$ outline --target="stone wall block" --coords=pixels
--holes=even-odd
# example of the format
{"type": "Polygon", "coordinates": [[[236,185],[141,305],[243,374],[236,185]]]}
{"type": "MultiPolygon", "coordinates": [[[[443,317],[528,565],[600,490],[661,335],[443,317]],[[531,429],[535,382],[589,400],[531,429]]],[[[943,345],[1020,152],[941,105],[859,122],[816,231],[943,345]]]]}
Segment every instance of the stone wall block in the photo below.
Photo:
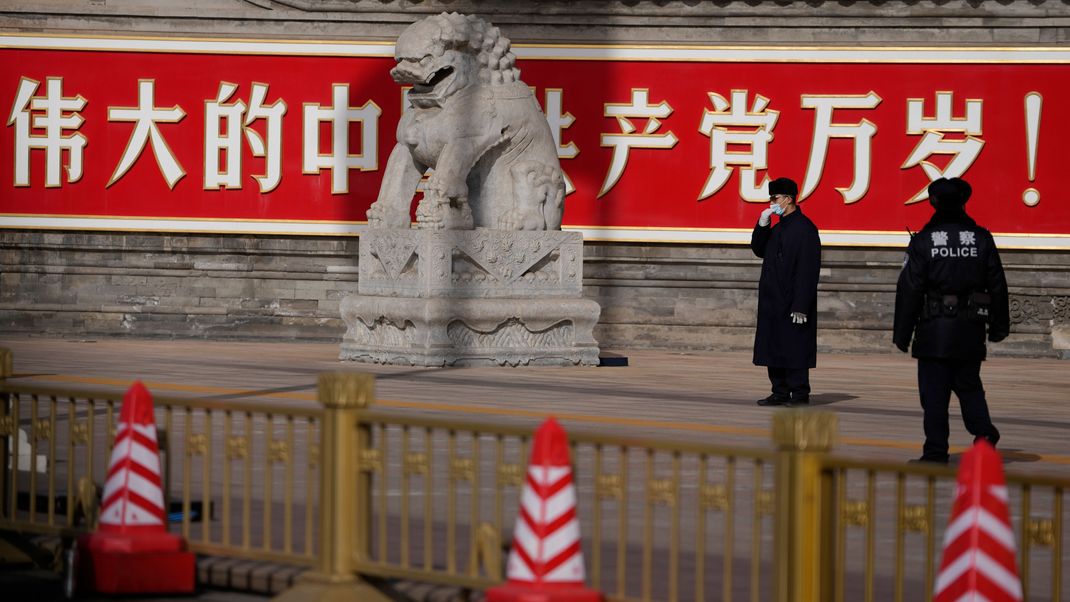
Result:
{"type": "Polygon", "coordinates": [[[338,301],[348,294],[354,293],[357,291],[357,287],[355,283],[352,287],[340,288],[342,283],[336,282],[331,282],[332,288],[327,290],[325,299],[328,300],[338,301]]]}
{"type": "Polygon", "coordinates": [[[674,307],[673,324],[685,324],[731,326],[753,326],[755,322],[756,294],[745,294],[741,291],[717,291],[718,294],[713,294],[703,297],[677,299],[674,307]]]}
{"type": "Polygon", "coordinates": [[[329,281],[303,281],[295,287],[295,298],[300,299],[309,299],[322,300],[330,298],[331,292],[337,292],[338,288],[337,284],[329,281]]]}
{"type": "Polygon", "coordinates": [[[299,299],[286,299],[279,301],[278,306],[281,310],[300,310],[306,313],[317,309],[319,305],[317,300],[299,299]]]}
{"type": "Polygon", "coordinates": [[[246,298],[238,300],[237,309],[246,310],[251,310],[269,308],[278,306],[278,299],[254,298],[246,298]]]}
{"type": "Polygon", "coordinates": [[[227,297],[218,297],[213,296],[209,297],[200,297],[197,304],[201,307],[208,307],[229,309],[236,309],[241,307],[242,299],[227,297]]]}
{"type": "Polygon", "coordinates": [[[147,277],[143,276],[132,276],[120,274],[115,274],[108,277],[108,279],[112,285],[120,286],[129,285],[139,285],[147,283],[147,277]]]}
{"type": "Polygon", "coordinates": [[[255,295],[258,297],[263,297],[271,299],[288,300],[292,300],[296,298],[296,292],[294,288],[284,288],[276,286],[260,286],[255,289],[255,295]]]}
{"type": "Polygon", "coordinates": [[[255,281],[251,280],[236,278],[229,278],[227,279],[218,279],[213,281],[213,287],[216,291],[216,296],[224,298],[249,298],[254,297],[257,286],[255,281]]]}
{"type": "Polygon", "coordinates": [[[134,306],[156,306],[160,305],[160,296],[154,295],[118,295],[117,300],[122,304],[134,306]]]}
{"type": "Polygon", "coordinates": [[[340,310],[341,296],[333,299],[329,299],[319,300],[317,305],[318,313],[321,315],[325,315],[329,316],[340,315],[340,310]]]}
{"type": "Polygon", "coordinates": [[[138,295],[163,298],[164,297],[177,295],[180,290],[184,290],[182,283],[186,279],[171,277],[165,278],[149,278],[144,285],[136,286],[136,294],[138,295]]]}
{"type": "Polygon", "coordinates": [[[189,258],[177,256],[173,258],[164,258],[154,257],[151,267],[157,270],[171,270],[176,271],[183,270],[192,270],[194,266],[193,260],[189,258]]]}

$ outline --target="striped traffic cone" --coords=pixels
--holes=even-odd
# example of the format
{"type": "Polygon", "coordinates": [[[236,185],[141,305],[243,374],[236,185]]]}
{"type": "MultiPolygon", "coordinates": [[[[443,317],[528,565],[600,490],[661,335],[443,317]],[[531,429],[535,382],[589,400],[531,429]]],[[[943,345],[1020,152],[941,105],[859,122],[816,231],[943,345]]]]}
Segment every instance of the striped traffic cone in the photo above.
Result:
{"type": "Polygon", "coordinates": [[[944,553],[934,592],[934,602],[1020,602],[1023,598],[1021,583],[1018,577],[1014,536],[1009,517],[1008,496],[1000,456],[987,441],[981,440],[963,455],[958,476],[958,492],[944,540],[944,553]]]}
{"type": "Polygon", "coordinates": [[[573,485],[567,436],[561,427],[551,416],[536,430],[526,482],[522,490],[520,509],[513,535],[513,543],[507,566],[507,581],[505,585],[486,590],[486,602],[598,602],[602,600],[601,592],[584,588],[585,574],[580,538],[580,528],[576,510],[576,493],[573,485]]]}
{"type": "Polygon", "coordinates": [[[191,593],[195,586],[195,559],[183,538],[168,532],[151,394],[139,380],[133,384],[124,397],[102,502],[98,531],[79,537],[77,547],[78,589],[106,593],[191,593]]]}

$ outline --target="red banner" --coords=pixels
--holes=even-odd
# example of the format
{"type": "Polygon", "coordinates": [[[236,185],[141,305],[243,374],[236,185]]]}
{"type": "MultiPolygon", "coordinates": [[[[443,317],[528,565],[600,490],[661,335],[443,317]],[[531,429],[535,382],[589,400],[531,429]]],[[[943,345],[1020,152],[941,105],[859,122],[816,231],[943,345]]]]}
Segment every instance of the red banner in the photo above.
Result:
{"type": "MultiPolygon", "coordinates": [[[[767,196],[763,189],[769,177],[790,176],[801,185],[804,210],[832,244],[903,244],[906,229],[919,229],[930,215],[924,188],[937,176],[961,176],[973,184],[970,214],[1014,247],[1070,247],[1070,212],[1058,208],[1059,138],[1070,133],[1070,115],[1055,102],[1070,91],[1070,51],[1061,49],[847,49],[652,48],[527,46],[515,48],[523,80],[535,90],[557,140],[570,191],[565,201],[565,226],[599,239],[719,242],[745,242],[767,196]]],[[[0,227],[341,234],[359,232],[378,190],[403,106],[403,92],[389,77],[393,49],[390,45],[30,37],[0,36],[0,108],[7,116],[0,141],[0,227]]]]}

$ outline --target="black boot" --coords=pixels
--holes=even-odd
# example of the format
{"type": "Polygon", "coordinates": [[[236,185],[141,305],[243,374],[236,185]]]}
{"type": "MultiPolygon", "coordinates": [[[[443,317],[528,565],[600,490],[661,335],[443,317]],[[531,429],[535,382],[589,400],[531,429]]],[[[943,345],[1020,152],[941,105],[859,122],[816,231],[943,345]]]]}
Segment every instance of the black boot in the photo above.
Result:
{"type": "Polygon", "coordinates": [[[791,399],[787,396],[774,393],[767,397],[757,401],[757,404],[761,406],[777,406],[788,405],[791,399]]]}

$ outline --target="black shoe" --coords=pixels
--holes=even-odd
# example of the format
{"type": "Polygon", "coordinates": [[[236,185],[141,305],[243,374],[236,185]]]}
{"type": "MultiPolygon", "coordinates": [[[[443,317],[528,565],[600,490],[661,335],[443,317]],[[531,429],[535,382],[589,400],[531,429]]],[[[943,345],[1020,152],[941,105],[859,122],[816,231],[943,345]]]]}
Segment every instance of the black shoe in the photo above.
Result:
{"type": "Polygon", "coordinates": [[[992,445],[993,448],[995,448],[999,438],[998,436],[994,437],[990,436],[977,436],[974,440],[975,446],[979,441],[985,440],[992,445]]]}
{"type": "Polygon", "coordinates": [[[792,395],[790,401],[790,405],[795,406],[802,406],[804,407],[809,405],[809,395],[792,395]]]}
{"type": "Polygon", "coordinates": [[[788,405],[790,402],[790,398],[784,395],[772,394],[765,398],[758,400],[757,404],[761,406],[777,406],[788,405]]]}
{"type": "Polygon", "coordinates": [[[945,456],[941,458],[929,457],[923,456],[916,459],[912,459],[907,462],[912,464],[921,463],[927,463],[943,465],[947,465],[949,462],[949,457],[945,456]]]}

